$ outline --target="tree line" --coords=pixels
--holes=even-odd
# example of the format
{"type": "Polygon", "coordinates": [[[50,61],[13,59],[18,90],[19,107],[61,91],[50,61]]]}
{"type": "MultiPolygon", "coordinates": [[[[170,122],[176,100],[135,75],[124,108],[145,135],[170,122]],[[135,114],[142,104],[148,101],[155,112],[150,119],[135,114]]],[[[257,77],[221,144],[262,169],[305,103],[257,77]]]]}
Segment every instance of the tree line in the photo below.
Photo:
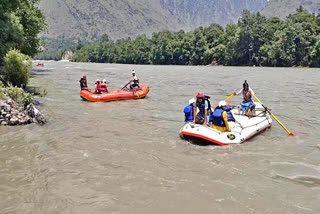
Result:
{"type": "Polygon", "coordinates": [[[259,13],[251,13],[247,10],[244,10],[241,17],[236,24],[229,24],[224,28],[217,24],[213,24],[208,27],[199,27],[193,31],[187,32],[182,31],[176,32],[162,31],[164,32],[153,33],[151,39],[144,35],[139,36],[135,39],[122,39],[114,42],[105,34],[100,41],[91,44],[79,45],[74,49],[75,53],[75,61],[80,62],[114,63],[135,64],[185,65],[202,65],[215,64],[219,65],[280,66],[299,66],[320,67],[320,15],[311,14],[305,9],[300,7],[295,14],[289,16],[284,20],[275,17],[267,18],[259,13]]]}

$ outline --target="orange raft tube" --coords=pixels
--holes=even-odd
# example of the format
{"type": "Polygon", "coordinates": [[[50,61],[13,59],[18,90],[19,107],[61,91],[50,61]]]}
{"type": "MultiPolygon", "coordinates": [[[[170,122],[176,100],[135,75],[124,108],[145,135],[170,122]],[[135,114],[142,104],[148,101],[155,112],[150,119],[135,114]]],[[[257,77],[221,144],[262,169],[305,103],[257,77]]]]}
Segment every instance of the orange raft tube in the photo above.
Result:
{"type": "Polygon", "coordinates": [[[81,90],[80,95],[80,97],[84,99],[85,100],[94,102],[101,101],[110,101],[126,99],[139,99],[143,98],[148,94],[149,90],[149,86],[144,84],[143,84],[139,86],[141,87],[140,88],[136,88],[136,92],[134,94],[134,91],[130,89],[125,89],[109,90],[108,93],[98,94],[92,92],[87,90],[81,90]]]}

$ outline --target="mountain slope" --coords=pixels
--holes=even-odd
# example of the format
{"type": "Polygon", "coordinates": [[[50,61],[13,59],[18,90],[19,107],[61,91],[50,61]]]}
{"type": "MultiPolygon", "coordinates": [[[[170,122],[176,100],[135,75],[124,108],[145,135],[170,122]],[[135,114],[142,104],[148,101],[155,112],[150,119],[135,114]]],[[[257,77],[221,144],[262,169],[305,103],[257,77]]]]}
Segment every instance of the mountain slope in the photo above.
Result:
{"type": "Polygon", "coordinates": [[[200,26],[207,26],[214,22],[224,25],[231,22],[235,22],[240,16],[243,9],[248,9],[253,12],[263,9],[267,3],[267,0],[170,0],[88,0],[84,1],[78,0],[41,0],[40,7],[47,14],[48,32],[42,35],[51,38],[81,38],[92,39],[101,37],[102,34],[107,34],[114,39],[133,37],[144,33],[150,35],[154,32],[166,30],[190,30],[200,26]]]}
{"type": "Polygon", "coordinates": [[[105,33],[114,38],[119,38],[132,37],[143,33],[150,34],[155,31],[163,30],[167,29],[172,30],[176,29],[180,25],[178,22],[170,13],[164,10],[159,10],[160,4],[155,0],[90,0],[86,1],[72,0],[42,0],[39,6],[43,9],[47,16],[48,32],[44,35],[50,38],[55,38],[59,37],[66,38],[98,38],[105,33]]]}
{"type": "Polygon", "coordinates": [[[262,10],[262,14],[267,16],[270,17],[274,16],[282,18],[284,18],[290,14],[292,14],[296,12],[297,8],[301,7],[300,6],[300,5],[307,9],[309,12],[313,13],[320,14],[320,0],[270,0],[269,4],[262,10]]]}
{"type": "Polygon", "coordinates": [[[201,26],[208,26],[213,23],[217,23],[221,25],[225,25],[229,23],[233,23],[237,21],[241,14],[244,9],[248,9],[252,12],[257,12],[262,10],[267,4],[267,0],[246,0],[242,1],[236,0],[160,0],[162,7],[166,8],[169,11],[182,22],[186,26],[192,29],[201,26]]]}

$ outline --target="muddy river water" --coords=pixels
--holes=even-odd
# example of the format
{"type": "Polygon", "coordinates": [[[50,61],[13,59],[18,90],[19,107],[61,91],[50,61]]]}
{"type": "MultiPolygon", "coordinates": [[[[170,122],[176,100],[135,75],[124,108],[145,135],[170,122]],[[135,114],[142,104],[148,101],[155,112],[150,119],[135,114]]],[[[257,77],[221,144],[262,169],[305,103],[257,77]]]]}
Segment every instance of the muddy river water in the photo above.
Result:
{"type": "MultiPolygon", "coordinates": [[[[50,213],[146,213],[320,213],[320,69],[294,68],[159,66],[152,66],[45,62],[44,70],[36,70],[30,81],[31,85],[48,89],[47,97],[38,98],[41,103],[40,109],[46,116],[48,122],[44,127],[34,124],[21,127],[0,127],[0,213],[50,213]],[[214,146],[198,146],[180,139],[178,133],[183,123],[183,109],[199,90],[211,96],[213,106],[239,88],[246,79],[259,99],[264,102],[295,136],[291,138],[274,120],[272,128],[243,144],[222,147],[214,146]],[[95,79],[106,79],[109,89],[120,88],[126,84],[133,68],[141,82],[150,85],[150,91],[145,99],[95,103],[83,101],[79,95],[79,80],[83,73],[87,75],[89,87],[93,88],[95,79]]],[[[236,105],[240,103],[242,97],[235,97],[230,100],[231,104],[236,105]]]]}

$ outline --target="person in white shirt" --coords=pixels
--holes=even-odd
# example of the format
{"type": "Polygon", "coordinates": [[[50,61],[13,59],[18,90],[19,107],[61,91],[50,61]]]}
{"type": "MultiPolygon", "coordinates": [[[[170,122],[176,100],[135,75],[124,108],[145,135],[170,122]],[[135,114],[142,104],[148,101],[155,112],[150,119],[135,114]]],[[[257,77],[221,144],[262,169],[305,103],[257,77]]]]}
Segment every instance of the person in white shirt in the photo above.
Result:
{"type": "Polygon", "coordinates": [[[139,85],[139,80],[135,73],[134,69],[132,72],[132,78],[131,76],[129,83],[130,81],[130,88],[133,89],[141,87],[139,85]]]}

